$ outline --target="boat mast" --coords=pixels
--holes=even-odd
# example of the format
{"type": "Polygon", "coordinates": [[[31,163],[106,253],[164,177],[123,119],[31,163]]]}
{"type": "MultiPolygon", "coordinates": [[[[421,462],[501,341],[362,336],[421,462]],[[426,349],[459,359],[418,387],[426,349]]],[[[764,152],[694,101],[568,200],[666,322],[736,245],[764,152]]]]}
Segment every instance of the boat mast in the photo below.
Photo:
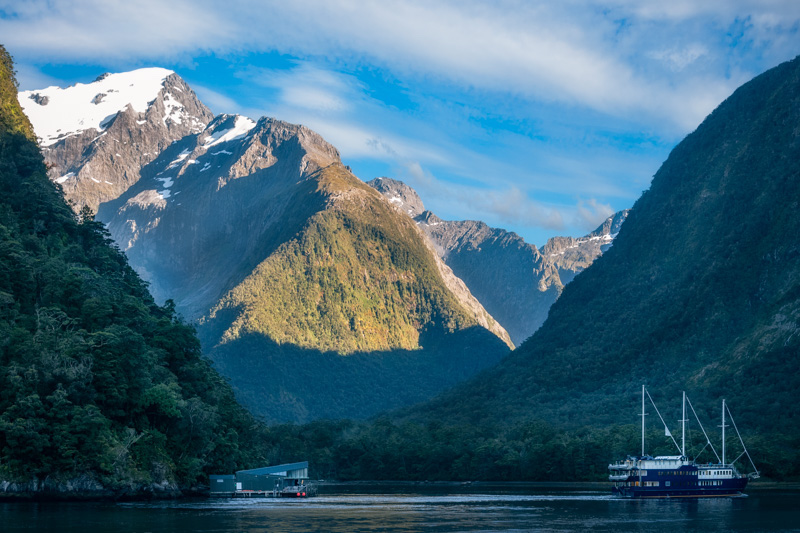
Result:
{"type": "Polygon", "coordinates": [[[723,399],[722,402],[722,459],[722,464],[725,465],[725,426],[726,428],[725,421],[725,399],[723,399]]]}
{"type": "Polygon", "coordinates": [[[642,385],[642,415],[641,413],[642,421],[642,437],[641,435],[642,443],[642,447],[641,456],[643,457],[645,453],[645,415],[646,417],[645,408],[645,387],[646,386],[642,385]]]}
{"type": "Polygon", "coordinates": [[[682,457],[686,457],[685,450],[685,433],[686,411],[685,409],[686,405],[686,396],[685,391],[683,391],[682,402],[682,440],[681,453],[682,457]]]}

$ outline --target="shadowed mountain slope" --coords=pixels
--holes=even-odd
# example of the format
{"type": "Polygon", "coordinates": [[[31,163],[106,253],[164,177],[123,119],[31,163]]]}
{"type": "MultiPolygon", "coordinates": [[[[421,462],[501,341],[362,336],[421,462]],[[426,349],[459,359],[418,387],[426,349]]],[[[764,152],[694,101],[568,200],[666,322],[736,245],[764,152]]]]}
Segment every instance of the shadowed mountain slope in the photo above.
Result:
{"type": "Polygon", "coordinates": [[[800,414],[795,400],[800,381],[797,356],[800,345],[800,135],[800,60],[796,59],[764,73],[740,88],[674,149],[654,178],[650,189],[636,203],[611,249],[566,287],[541,330],[494,369],[416,411],[417,416],[482,421],[503,410],[509,424],[537,416],[562,424],[615,424],[634,419],[635,396],[644,382],[656,397],[677,396],[683,388],[690,392],[696,404],[712,410],[724,396],[738,412],[740,425],[772,431],[795,433],[800,414]]]}

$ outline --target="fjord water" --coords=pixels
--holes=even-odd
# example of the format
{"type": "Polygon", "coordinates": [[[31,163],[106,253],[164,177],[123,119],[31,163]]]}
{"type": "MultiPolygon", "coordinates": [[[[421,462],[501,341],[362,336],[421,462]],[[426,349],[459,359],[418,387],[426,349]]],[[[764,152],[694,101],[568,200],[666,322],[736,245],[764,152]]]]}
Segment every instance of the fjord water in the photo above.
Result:
{"type": "Polygon", "coordinates": [[[272,533],[313,531],[336,532],[407,532],[596,531],[679,531],[697,532],[758,531],[800,531],[800,489],[751,490],[748,497],[692,500],[652,500],[638,501],[614,499],[604,490],[579,490],[525,485],[481,485],[467,486],[325,486],[320,496],[306,500],[267,499],[231,500],[197,500],[121,503],[0,503],[0,520],[5,532],[38,531],[81,532],[268,532],[272,533]]]}

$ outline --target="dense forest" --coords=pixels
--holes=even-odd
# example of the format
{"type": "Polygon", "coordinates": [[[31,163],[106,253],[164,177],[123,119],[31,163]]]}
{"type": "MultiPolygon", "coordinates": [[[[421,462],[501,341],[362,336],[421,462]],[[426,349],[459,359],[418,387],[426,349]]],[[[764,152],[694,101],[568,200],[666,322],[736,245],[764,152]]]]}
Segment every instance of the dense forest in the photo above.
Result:
{"type": "Polygon", "coordinates": [[[177,317],[173,305],[156,306],[145,285],[112,243],[104,227],[85,209],[77,219],[56,186],[49,179],[31,127],[16,102],[17,89],[11,57],[0,46],[0,481],[41,483],[46,479],[51,486],[80,477],[99,491],[141,493],[158,487],[187,488],[205,480],[209,471],[230,471],[258,459],[251,441],[262,428],[235,401],[230,387],[203,356],[194,331],[177,317]]]}
{"type": "MultiPolygon", "coordinates": [[[[262,442],[265,456],[275,463],[309,460],[311,477],[323,479],[356,480],[471,481],[607,481],[607,464],[639,453],[641,446],[641,427],[635,424],[601,427],[586,425],[571,430],[535,418],[523,423],[485,425],[455,424],[437,420],[423,422],[401,421],[394,417],[383,416],[367,422],[341,421],[318,421],[303,425],[272,426],[262,442]]],[[[800,480],[796,450],[800,447],[800,438],[783,435],[759,434],[741,427],[746,445],[759,471],[765,478],[775,480],[800,480]]],[[[687,434],[687,454],[703,462],[717,462],[700,430],[695,426],[687,434]]],[[[646,440],[648,454],[674,455],[677,450],[661,428],[649,427],[646,440]]],[[[741,453],[742,447],[735,435],[728,435],[727,441],[729,460],[741,453]]],[[[703,421],[718,454],[722,446],[714,424],[703,421]]],[[[743,473],[752,472],[750,465],[744,459],[736,464],[743,473]]]]}

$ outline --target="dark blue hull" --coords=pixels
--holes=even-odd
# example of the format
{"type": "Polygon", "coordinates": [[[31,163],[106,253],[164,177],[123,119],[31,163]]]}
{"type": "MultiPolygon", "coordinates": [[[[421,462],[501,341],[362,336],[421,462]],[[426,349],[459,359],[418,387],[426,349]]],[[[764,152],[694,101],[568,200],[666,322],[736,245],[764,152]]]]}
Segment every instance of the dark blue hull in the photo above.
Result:
{"type": "Polygon", "coordinates": [[[716,497],[733,497],[742,496],[748,480],[747,478],[726,480],[722,486],[696,487],[689,488],[685,487],[677,488],[673,489],[661,487],[625,486],[618,486],[612,487],[612,494],[619,497],[630,498],[693,498],[716,497]]]}

